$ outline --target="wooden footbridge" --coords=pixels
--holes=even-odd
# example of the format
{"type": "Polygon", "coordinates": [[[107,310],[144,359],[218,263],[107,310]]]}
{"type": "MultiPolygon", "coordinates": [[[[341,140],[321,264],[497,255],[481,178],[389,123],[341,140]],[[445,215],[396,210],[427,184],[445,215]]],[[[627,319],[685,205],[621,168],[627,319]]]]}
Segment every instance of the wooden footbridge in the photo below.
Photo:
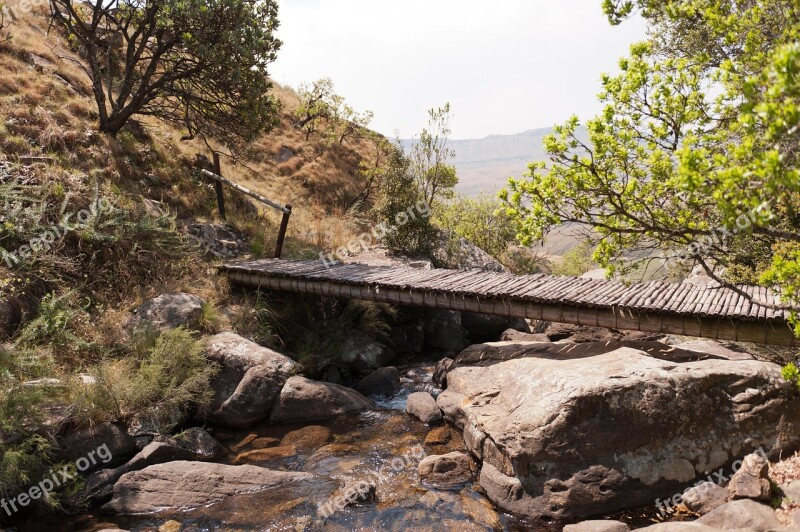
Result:
{"type": "Polygon", "coordinates": [[[518,276],[513,274],[472,270],[420,269],[409,267],[375,266],[360,264],[324,264],[321,260],[297,261],[271,259],[224,265],[222,270],[234,284],[265,289],[421,307],[473,312],[574,324],[787,346],[794,346],[797,342],[787,321],[788,312],[771,307],[780,303],[777,297],[765,288],[748,286],[739,287],[746,296],[728,288],[659,282],[627,284],[612,280],[596,280],[538,274],[518,276]],[[765,307],[752,301],[767,302],[765,307]]]}

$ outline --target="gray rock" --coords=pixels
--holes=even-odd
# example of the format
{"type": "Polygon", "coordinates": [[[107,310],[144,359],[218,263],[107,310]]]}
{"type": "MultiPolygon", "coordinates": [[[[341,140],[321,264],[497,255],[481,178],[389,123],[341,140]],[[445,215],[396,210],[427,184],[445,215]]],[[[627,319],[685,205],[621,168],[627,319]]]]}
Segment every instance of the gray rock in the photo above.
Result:
{"type": "Polygon", "coordinates": [[[354,332],[348,336],[343,346],[341,361],[354,369],[375,369],[384,366],[394,358],[395,354],[390,348],[362,333],[354,332]]]}
{"type": "Polygon", "coordinates": [[[373,407],[373,403],[355,390],[331,383],[318,382],[298,376],[294,376],[287,380],[272,411],[270,420],[275,423],[280,422],[296,422],[329,419],[343,414],[365,410],[373,407]]]}
{"type": "Polygon", "coordinates": [[[150,326],[161,329],[175,328],[181,326],[197,328],[204,303],[203,299],[197,296],[185,293],[170,293],[160,295],[143,303],[136,311],[137,319],[135,323],[139,326],[150,326]]]}
{"type": "Polygon", "coordinates": [[[103,467],[110,467],[122,462],[139,451],[136,439],[128,434],[126,427],[120,424],[103,423],[93,427],[85,428],[66,436],[60,443],[59,459],[69,462],[75,462],[80,459],[87,458],[93,464],[82,472],[90,472],[103,467]],[[106,455],[111,457],[106,459],[106,455]]]}
{"type": "Polygon", "coordinates": [[[706,481],[686,491],[682,495],[682,502],[689,510],[698,514],[703,515],[725,504],[728,500],[729,495],[728,490],[713,482],[706,481]]]}
{"type": "Polygon", "coordinates": [[[567,525],[563,528],[563,532],[627,532],[631,529],[626,524],[619,521],[607,520],[590,520],[575,524],[567,525]]]}
{"type": "Polygon", "coordinates": [[[438,407],[435,400],[429,392],[414,392],[408,396],[406,410],[410,414],[418,418],[426,424],[433,424],[441,422],[443,418],[441,412],[438,407]]]}
{"type": "Polygon", "coordinates": [[[443,351],[452,351],[456,352],[462,350],[468,343],[465,336],[461,321],[461,313],[453,311],[432,309],[425,312],[425,342],[428,347],[443,351]]]}
{"type": "Polygon", "coordinates": [[[475,343],[489,342],[498,340],[505,330],[509,329],[519,331],[523,333],[529,333],[529,327],[523,318],[512,318],[500,316],[467,312],[461,312],[461,323],[462,327],[466,332],[470,342],[475,343]]]}
{"type": "Polygon", "coordinates": [[[740,467],[733,475],[728,486],[728,490],[732,499],[739,499],[746,498],[770,501],[771,487],[768,478],[768,473],[769,463],[765,456],[755,453],[745,456],[740,467]]]}
{"type": "Polygon", "coordinates": [[[206,431],[199,427],[194,427],[183,432],[172,438],[163,436],[157,441],[150,443],[128,462],[114,469],[103,469],[89,476],[86,481],[86,497],[94,501],[105,501],[111,497],[114,483],[123,475],[130,472],[141,470],[149,466],[178,460],[209,461],[220,457],[226,453],[221,445],[206,431]]]}
{"type": "Polygon", "coordinates": [[[697,519],[696,523],[723,530],[729,530],[739,528],[749,528],[764,531],[782,526],[772,509],[767,505],[748,499],[743,499],[730,502],[697,519]]]}
{"type": "Polygon", "coordinates": [[[465,418],[464,437],[469,449],[483,459],[480,482],[490,499],[507,511],[552,522],[572,521],[645,505],[696,480],[703,472],[722,467],[758,446],[775,454],[800,444],[800,401],[780,374],[780,366],[766,362],[714,360],[682,362],[661,360],[629,347],[594,355],[588,343],[586,356],[579,355],[584,346],[576,345],[568,356],[533,349],[521,358],[506,360],[476,360],[477,367],[459,365],[447,373],[448,394],[461,394],[457,407],[465,418]]]}
{"type": "MultiPolygon", "coordinates": [[[[696,522],[665,522],[638,529],[636,531],[661,532],[718,532],[718,529],[703,525],[696,522]]],[[[752,532],[750,529],[741,531],[742,532],[752,532]]]]}
{"type": "Polygon", "coordinates": [[[508,329],[502,333],[500,337],[500,341],[507,342],[549,342],[550,340],[547,335],[539,333],[526,333],[513,329],[508,329]]]}
{"type": "Polygon", "coordinates": [[[126,515],[145,514],[182,513],[190,509],[202,507],[225,500],[237,494],[270,491],[278,491],[289,500],[300,497],[305,498],[314,493],[322,495],[331,491],[327,482],[310,473],[275,471],[252,465],[235,466],[204,462],[176,461],[151,466],[139,471],[127,473],[114,485],[112,501],[103,506],[104,510],[126,515]]]}
{"type": "Polygon", "coordinates": [[[400,374],[397,368],[391,366],[377,369],[361,380],[355,387],[355,389],[366,396],[393,396],[401,387],[400,378],[400,374]]]}
{"type": "Polygon", "coordinates": [[[466,483],[471,482],[473,477],[470,465],[471,461],[468,455],[458,452],[452,452],[444,455],[432,455],[425,458],[421,461],[418,467],[418,471],[420,479],[423,483],[436,489],[451,490],[457,490],[464,486],[466,483]]]}
{"type": "Polygon", "coordinates": [[[221,369],[211,382],[214,396],[210,411],[209,419],[221,425],[236,428],[247,428],[264,419],[269,417],[273,404],[279,395],[282,388],[291,375],[298,371],[299,366],[288,357],[254,343],[233,333],[226,332],[215,335],[208,341],[206,349],[209,359],[219,364],[221,369]]]}
{"type": "Polygon", "coordinates": [[[784,497],[788,498],[792,501],[796,503],[800,503],[800,480],[795,480],[783,485],[779,487],[784,497]]]}
{"type": "Polygon", "coordinates": [[[462,402],[467,398],[464,395],[450,390],[446,390],[436,397],[436,403],[446,421],[460,429],[465,428],[466,416],[461,406],[462,402]]]}
{"type": "Polygon", "coordinates": [[[348,483],[341,489],[341,493],[344,498],[347,505],[358,503],[376,502],[376,486],[372,483],[365,480],[360,480],[358,481],[352,481],[348,483]]]}

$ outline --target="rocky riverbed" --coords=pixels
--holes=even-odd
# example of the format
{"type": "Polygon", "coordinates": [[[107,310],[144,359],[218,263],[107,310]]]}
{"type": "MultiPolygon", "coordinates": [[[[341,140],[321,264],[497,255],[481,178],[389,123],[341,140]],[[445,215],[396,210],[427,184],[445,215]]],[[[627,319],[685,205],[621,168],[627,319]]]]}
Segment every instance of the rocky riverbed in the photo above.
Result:
{"type": "MultiPolygon", "coordinates": [[[[13,524],[17,530],[394,530],[691,530],[780,530],[800,518],[793,495],[799,493],[790,468],[770,477],[770,462],[789,456],[800,444],[800,395],[780,374],[780,366],[718,343],[549,324],[536,333],[501,329],[506,323],[481,316],[426,312],[424,322],[405,321],[392,330],[392,348],[357,336],[348,345],[352,366],[335,383],[304,377],[294,360],[228,331],[206,338],[207,357],[221,368],[212,383],[213,400],[204,419],[178,416],[168,421],[183,427],[178,434],[166,435],[157,421],[165,416],[135,418],[127,425],[107,423],[61,436],[61,461],[72,462],[99,455],[84,471],[85,484],[79,496],[86,508],[75,517],[49,517],[39,512],[22,513],[13,524]],[[501,340],[469,345],[467,335],[501,340]],[[445,345],[459,351],[445,357],[445,345]],[[399,366],[377,366],[389,359],[399,366]],[[394,350],[416,353],[397,357],[394,350]]],[[[141,308],[136,317],[166,327],[189,324],[202,302],[181,294],[165,296],[141,308]]]]}

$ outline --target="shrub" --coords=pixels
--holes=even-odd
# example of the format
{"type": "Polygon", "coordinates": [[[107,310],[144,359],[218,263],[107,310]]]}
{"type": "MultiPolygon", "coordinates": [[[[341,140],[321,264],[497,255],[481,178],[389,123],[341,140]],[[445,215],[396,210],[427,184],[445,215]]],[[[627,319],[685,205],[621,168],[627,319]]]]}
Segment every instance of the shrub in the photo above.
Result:
{"type": "Polygon", "coordinates": [[[553,275],[570,276],[579,276],[597,267],[592,258],[593,247],[589,242],[584,242],[566,252],[560,261],[554,264],[552,268],[553,275]]]}
{"type": "Polygon", "coordinates": [[[450,237],[462,237],[488,253],[505,264],[509,246],[515,241],[516,229],[509,216],[504,212],[499,198],[485,195],[474,198],[459,196],[448,202],[443,204],[437,209],[434,222],[450,237]]]}
{"type": "Polygon", "coordinates": [[[95,421],[112,419],[125,420],[146,412],[166,414],[177,411],[184,412],[196,409],[202,412],[214,397],[209,383],[218,370],[218,366],[208,361],[205,355],[202,343],[196,339],[193,333],[182,327],[164,332],[154,339],[151,334],[143,334],[140,338],[139,348],[147,352],[140,361],[133,357],[102,363],[90,372],[97,378],[97,384],[87,388],[82,407],[82,416],[95,421]]]}

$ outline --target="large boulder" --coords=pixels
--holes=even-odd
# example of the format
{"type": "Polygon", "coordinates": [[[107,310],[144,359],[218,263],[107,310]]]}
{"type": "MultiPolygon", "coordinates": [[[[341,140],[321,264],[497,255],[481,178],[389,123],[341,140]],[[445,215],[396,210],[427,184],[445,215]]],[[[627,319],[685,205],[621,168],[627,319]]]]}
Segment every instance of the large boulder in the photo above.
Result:
{"type": "Polygon", "coordinates": [[[59,445],[58,459],[76,464],[79,459],[83,464],[87,459],[90,464],[88,468],[80,470],[83,472],[90,472],[102,468],[111,467],[124,461],[129,457],[139,451],[137,439],[130,435],[124,425],[106,422],[92,427],[83,428],[64,437],[59,445]]]}
{"type": "Polygon", "coordinates": [[[288,357],[254,343],[233,333],[225,332],[213,336],[208,342],[206,348],[209,359],[219,364],[221,369],[212,382],[214,397],[210,410],[209,419],[216,423],[235,428],[247,428],[268,417],[282,388],[291,375],[298,371],[299,366],[288,357]]]}
{"type": "Polygon", "coordinates": [[[393,396],[401,387],[400,374],[396,367],[391,366],[377,369],[365,377],[356,385],[355,389],[366,396],[393,396]]]}
{"type": "Polygon", "coordinates": [[[447,374],[449,409],[457,406],[464,418],[464,436],[468,449],[483,460],[480,482],[490,499],[506,510],[546,522],[574,520],[650,504],[659,497],[682,491],[683,487],[761,446],[772,454],[796,448],[800,440],[800,403],[790,385],[781,378],[780,367],[766,362],[714,360],[679,362],[657,358],[628,347],[581,357],[579,345],[569,354],[532,349],[520,358],[508,360],[484,360],[481,367],[457,366],[447,374]]]}
{"type": "Polygon", "coordinates": [[[329,419],[344,414],[372,408],[374,404],[357,391],[340,385],[315,381],[299,376],[293,376],[286,382],[272,411],[271,421],[275,423],[282,422],[298,422],[329,419]]]}
{"type": "Polygon", "coordinates": [[[468,344],[462,324],[461,319],[461,313],[455,311],[431,309],[426,312],[425,325],[425,343],[427,347],[446,352],[456,352],[461,350],[468,344]]]}
{"type": "Polygon", "coordinates": [[[727,489],[711,481],[705,481],[691,488],[683,493],[681,498],[684,505],[691,511],[700,515],[704,515],[723,505],[728,501],[729,493],[727,489]]]}
{"type": "Polygon", "coordinates": [[[194,427],[172,438],[163,436],[159,437],[159,441],[154,441],[146,446],[128,462],[116,468],[99,470],[87,478],[85,492],[88,499],[96,501],[108,500],[111,496],[114,483],[125,474],[133,471],[137,471],[153,465],[179,460],[191,460],[210,461],[223,455],[224,451],[217,441],[202,428],[194,427]]]}
{"type": "Polygon", "coordinates": [[[287,500],[304,497],[312,497],[318,493],[323,494],[327,483],[311,473],[275,471],[252,465],[235,466],[204,462],[176,461],[149,467],[123,475],[114,486],[112,500],[104,506],[105,510],[121,514],[149,514],[169,512],[184,512],[191,509],[205,507],[239,494],[267,491],[280,491],[287,500]]]}
{"type": "Polygon", "coordinates": [[[166,293],[147,301],[137,308],[134,323],[138,326],[148,326],[161,329],[175,328],[181,326],[192,328],[198,327],[203,310],[204,300],[196,295],[184,293],[166,293]]]}
{"type": "Polygon", "coordinates": [[[743,499],[730,502],[697,519],[697,523],[720,530],[747,529],[764,531],[781,527],[781,524],[775,513],[768,505],[747,499],[743,499]]]}

